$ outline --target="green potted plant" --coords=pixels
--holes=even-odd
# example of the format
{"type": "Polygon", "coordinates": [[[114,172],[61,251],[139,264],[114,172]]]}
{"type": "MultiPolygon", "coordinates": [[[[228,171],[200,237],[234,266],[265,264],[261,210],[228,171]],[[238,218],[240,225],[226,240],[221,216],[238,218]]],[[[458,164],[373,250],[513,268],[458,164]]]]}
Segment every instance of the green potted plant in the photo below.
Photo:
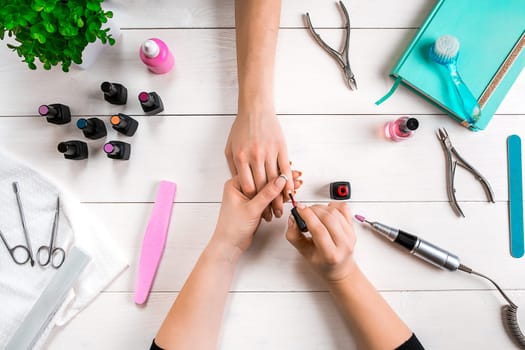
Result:
{"type": "Polygon", "coordinates": [[[0,39],[4,39],[6,34],[15,40],[17,44],[8,43],[7,46],[18,54],[27,64],[30,69],[36,69],[35,58],[40,61],[44,69],[49,70],[53,66],[60,64],[64,72],[68,72],[71,63],[81,64],[83,51],[89,43],[94,43],[97,39],[104,44],[114,45],[115,41],[110,32],[110,28],[101,28],[114,14],[110,11],[104,11],[101,5],[102,0],[3,0],[0,3],[0,39]]]}

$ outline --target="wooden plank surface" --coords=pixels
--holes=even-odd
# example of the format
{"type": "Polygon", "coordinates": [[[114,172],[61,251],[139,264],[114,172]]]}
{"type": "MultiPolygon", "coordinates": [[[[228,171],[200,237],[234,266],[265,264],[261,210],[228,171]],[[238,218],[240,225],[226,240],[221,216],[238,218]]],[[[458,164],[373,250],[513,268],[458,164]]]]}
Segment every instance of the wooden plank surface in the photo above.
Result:
{"type": "MultiPolygon", "coordinates": [[[[328,186],[331,181],[349,180],[353,187],[353,199],[357,201],[447,201],[445,158],[435,132],[440,127],[446,127],[457,150],[490,181],[497,201],[507,201],[506,136],[525,129],[525,119],[519,115],[498,116],[489,130],[479,133],[471,133],[445,116],[422,116],[420,128],[412,139],[399,143],[387,141],[380,134],[382,126],[393,116],[374,116],[364,115],[340,116],[318,115],[312,116],[284,116],[280,118],[288,143],[290,157],[296,168],[304,172],[305,187],[298,193],[298,198],[305,201],[322,201],[328,199],[328,186]]],[[[234,117],[228,116],[188,116],[166,117],[139,117],[140,128],[134,137],[119,136],[111,130],[107,139],[118,139],[132,143],[131,161],[125,162],[108,159],[102,151],[103,140],[89,141],[91,156],[87,161],[67,161],[55,150],[59,141],[82,138],[74,123],[64,126],[52,125],[37,117],[21,117],[3,118],[0,130],[0,145],[33,166],[47,173],[58,182],[67,187],[84,202],[142,202],[154,200],[156,183],[165,178],[180,184],[176,202],[220,202],[223,184],[230,174],[222,151],[234,117]]],[[[460,168],[455,176],[458,200],[483,202],[487,200],[481,185],[468,172],[460,168]]]]}
{"type": "MultiPolygon", "coordinates": [[[[124,28],[211,28],[233,28],[235,24],[233,9],[235,0],[196,0],[184,2],[165,0],[150,2],[143,0],[110,0],[103,3],[109,8],[114,10],[120,26],[124,28]]],[[[419,27],[421,23],[434,4],[434,1],[416,0],[406,0],[398,3],[385,0],[354,0],[345,2],[351,17],[352,28],[368,28],[372,27],[389,28],[396,28],[419,27]]],[[[282,1],[281,28],[305,27],[302,15],[309,11],[316,27],[341,27],[344,23],[335,1],[295,0],[282,1]]]]}
{"type": "MultiPolygon", "coordinates": [[[[413,233],[458,255],[464,264],[494,278],[506,289],[525,289],[525,281],[523,273],[525,260],[512,258],[509,253],[507,211],[507,204],[461,203],[470,219],[459,219],[453,216],[448,203],[427,202],[423,203],[369,203],[355,202],[350,204],[353,212],[413,233]]],[[[492,287],[484,281],[461,272],[447,272],[433,267],[408,254],[356,222],[354,226],[357,238],[355,259],[378,288],[386,291],[484,289],[492,287]]],[[[263,222],[252,248],[244,255],[232,291],[326,291],[326,287],[291,245],[284,238],[287,216],[268,224],[263,222]]],[[[213,232],[220,205],[213,203],[203,204],[175,203],[167,245],[153,289],[160,292],[179,291],[197,259],[213,232]]],[[[109,230],[131,265],[108,289],[113,292],[124,292],[134,290],[140,246],[152,204],[131,203],[123,204],[104,203],[100,204],[84,204],[85,208],[93,212],[109,230]]]]}
{"type": "MultiPolygon", "coordinates": [[[[279,349],[328,350],[357,349],[354,338],[342,319],[328,292],[315,293],[234,293],[230,295],[226,311],[227,315],[221,338],[221,349],[252,349],[256,350],[279,349]]],[[[421,292],[382,293],[386,299],[416,333],[427,349],[514,349],[502,325],[500,308],[503,304],[501,298],[492,291],[437,292],[425,291],[421,292]]],[[[134,305],[131,294],[103,293],[89,308],[84,311],[53,339],[52,349],[68,349],[72,346],[76,349],[147,349],[167,310],[177,295],[172,293],[156,293],[149,301],[147,306],[142,308],[134,305]]],[[[521,291],[509,293],[522,306],[525,302],[525,293],[521,291]]],[[[519,320],[525,320],[522,313],[519,320]]],[[[381,328],[389,325],[377,325],[381,328]]]]}
{"type": "MultiPolygon", "coordinates": [[[[74,70],[66,75],[58,69],[50,71],[29,71],[19,58],[5,47],[0,48],[0,74],[5,76],[4,83],[0,87],[0,94],[9,102],[3,105],[0,114],[9,116],[36,115],[39,104],[60,102],[70,105],[75,115],[104,115],[121,112],[133,115],[142,114],[137,98],[139,92],[143,90],[158,92],[165,103],[165,114],[191,115],[214,114],[235,114],[237,107],[237,92],[234,29],[196,29],[162,30],[148,29],[124,31],[118,43],[102,54],[97,64],[87,71],[74,70]],[[154,75],[149,73],[138,57],[138,51],[142,41],[156,34],[167,42],[174,52],[177,65],[169,75],[154,75]],[[121,82],[128,87],[129,101],[124,108],[103,102],[100,84],[105,80],[121,82]],[[43,83],[33,85],[36,80],[43,83]]],[[[277,114],[441,114],[442,112],[406,89],[401,87],[392,98],[379,107],[373,103],[386,93],[392,85],[392,79],[388,77],[388,73],[416,31],[412,29],[360,29],[352,32],[352,66],[360,90],[353,92],[345,87],[342,73],[334,60],[316,44],[305,29],[290,29],[280,31],[278,45],[275,90],[277,114]]],[[[522,102],[522,97],[525,93],[525,75],[521,75],[498,110],[498,114],[525,114],[525,106],[522,102]]],[[[328,42],[338,43],[342,34],[339,29],[325,29],[319,31],[328,42]]]]}

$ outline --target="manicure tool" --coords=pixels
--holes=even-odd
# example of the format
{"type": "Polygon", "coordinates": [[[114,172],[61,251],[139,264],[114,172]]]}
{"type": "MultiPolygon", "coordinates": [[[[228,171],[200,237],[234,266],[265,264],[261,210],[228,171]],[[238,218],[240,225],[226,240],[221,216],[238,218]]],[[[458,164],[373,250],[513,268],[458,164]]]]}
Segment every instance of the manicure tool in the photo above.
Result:
{"type": "MultiPolygon", "coordinates": [[[[12,183],[16,199],[22,226],[26,242],[26,249],[28,253],[31,266],[34,266],[34,258],[27,229],[23,208],[20,197],[19,192],[19,186],[17,181],[12,183]]],[[[20,262],[16,260],[14,255],[11,254],[13,258],[17,264],[21,264],[20,262]]],[[[13,253],[19,246],[15,246],[11,252],[9,253],[13,253]]],[[[26,259],[22,264],[27,263],[26,259]]],[[[4,242],[7,248],[7,243],[6,243],[4,239],[4,242]]]]}
{"type": "Polygon", "coordinates": [[[49,246],[41,246],[37,251],[37,261],[40,266],[46,266],[50,264],[53,268],[57,269],[61,267],[65,259],[66,253],[63,249],[59,247],[55,247],[55,242],[56,236],[58,229],[59,216],[60,208],[59,198],[57,197],[56,209],[54,218],[49,246]],[[58,255],[61,258],[57,258],[58,255]]]}
{"type": "Polygon", "coordinates": [[[512,256],[516,258],[521,258],[524,254],[524,221],[523,212],[522,165],[521,140],[519,136],[515,135],[510,135],[507,140],[508,156],[508,176],[509,200],[510,251],[512,256]]]}
{"type": "Polygon", "coordinates": [[[461,263],[459,257],[416,236],[378,222],[374,222],[368,221],[364,216],[358,215],[354,216],[359,222],[366,223],[372,227],[377,232],[387,239],[405,248],[409,253],[438,267],[451,271],[460,271],[481,277],[492,283],[507,302],[509,303],[503,307],[503,321],[511,336],[520,344],[522,348],[525,347],[525,337],[520,329],[517,317],[517,312],[518,306],[512,301],[495,281],[485,275],[475,271],[461,263]]]}
{"type": "Polygon", "coordinates": [[[289,196],[291,200],[293,208],[292,207],[291,212],[301,232],[307,232],[308,230],[306,223],[304,221],[300,215],[297,210],[296,202],[294,198],[290,192],[289,196]]]}
{"type": "Polygon", "coordinates": [[[482,185],[487,195],[489,202],[495,203],[494,194],[490,185],[486,179],[462,157],[459,154],[452,144],[445,128],[440,128],[437,134],[438,138],[441,142],[444,150],[447,166],[447,192],[450,204],[455,213],[459,216],[465,217],[465,216],[457,201],[455,194],[456,190],[454,186],[454,179],[456,167],[458,165],[470,172],[482,185]],[[456,156],[457,160],[452,161],[452,156],[456,156]]]}
{"type": "Polygon", "coordinates": [[[161,181],[159,187],[155,203],[147,226],[142,245],[140,260],[138,268],[138,273],[134,299],[136,304],[141,304],[145,303],[150,291],[164,250],[171,218],[173,204],[176,192],[176,183],[165,181],[161,181]]]}
{"type": "Polygon", "coordinates": [[[7,241],[1,230],[0,231],[0,238],[3,242],[7,249],[11,257],[15,263],[19,265],[23,265],[27,263],[30,259],[30,254],[29,250],[26,246],[22,245],[17,245],[11,248],[7,242],[7,241]],[[17,251],[21,251],[21,253],[16,253],[17,251]]]}
{"type": "Polygon", "coordinates": [[[77,281],[81,273],[88,263],[91,258],[77,247],[72,247],[68,260],[61,269],[57,271],[55,275],[44,290],[15,333],[7,345],[6,349],[27,350],[32,349],[64,301],[69,291],[77,281]]]}
{"type": "Polygon", "coordinates": [[[306,13],[305,17],[307,26],[308,29],[313,36],[317,43],[335,59],[339,64],[343,70],[346,82],[348,87],[352,90],[357,90],[357,86],[354,74],[351,69],[349,59],[349,50],[350,28],[350,21],[349,16],[347,10],[342,1],[339,1],[340,7],[345,19],[345,33],[344,46],[342,52],[336,51],[325,42],[315,30],[312,25],[309,13],[306,13]]]}

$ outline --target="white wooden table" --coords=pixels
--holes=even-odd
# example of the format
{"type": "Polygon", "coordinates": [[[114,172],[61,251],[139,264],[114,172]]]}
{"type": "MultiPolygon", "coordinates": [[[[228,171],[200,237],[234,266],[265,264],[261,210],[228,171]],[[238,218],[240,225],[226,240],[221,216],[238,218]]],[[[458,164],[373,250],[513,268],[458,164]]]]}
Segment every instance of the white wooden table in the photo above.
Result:
{"type": "MultiPolygon", "coordinates": [[[[235,114],[237,95],[233,0],[143,1],[118,0],[108,3],[117,9],[116,17],[123,30],[116,46],[104,52],[95,66],[86,71],[30,71],[3,43],[0,52],[0,93],[5,101],[0,108],[0,147],[42,170],[75,193],[86,209],[90,209],[105,223],[129,260],[130,268],[68,325],[54,334],[49,349],[146,349],[213,230],[220,203],[223,182],[230,176],[222,151],[235,114]],[[55,148],[58,141],[81,137],[74,123],[60,127],[47,124],[35,115],[39,104],[59,102],[70,105],[75,116],[107,116],[118,111],[137,117],[141,126],[132,140],[132,156],[130,162],[109,161],[101,151],[102,141],[89,142],[93,154],[86,162],[65,161],[55,148]],[[168,244],[147,306],[138,308],[132,300],[140,243],[160,179],[174,180],[178,186],[168,244]],[[174,52],[177,65],[171,74],[160,76],[149,74],[138,58],[139,43],[155,35],[165,40],[174,52]],[[122,82],[129,89],[129,102],[123,109],[104,102],[98,87],[103,80],[122,82]],[[143,117],[135,96],[140,90],[158,91],[167,107],[161,116],[143,117]]],[[[295,168],[303,170],[305,183],[297,198],[306,202],[328,202],[328,183],[339,180],[352,181],[352,210],[419,235],[458,254],[466,264],[495,278],[518,304],[525,308],[525,260],[510,258],[508,243],[506,159],[506,137],[515,132],[525,137],[525,74],[517,81],[486,131],[472,134],[403,87],[381,107],[373,105],[393,84],[387,74],[435,2],[422,0],[357,0],[347,3],[352,20],[351,59],[360,90],[350,93],[335,62],[316,45],[304,27],[301,15],[308,10],[322,35],[335,45],[342,39],[342,20],[335,4],[324,1],[284,0],[277,56],[276,105],[295,168]],[[487,204],[481,186],[460,168],[457,175],[458,196],[467,218],[456,218],[446,199],[444,156],[434,131],[445,126],[461,154],[491,181],[497,204],[487,204]],[[415,138],[394,144],[377,136],[382,124],[403,114],[415,115],[422,123],[415,138]]],[[[252,248],[243,259],[230,292],[220,349],[355,349],[352,335],[343,322],[325,286],[284,238],[285,218],[263,225],[252,248]]],[[[500,322],[501,297],[484,281],[461,273],[443,272],[417,260],[361,227],[355,227],[358,240],[355,256],[363,270],[429,349],[509,349],[513,347],[500,322]]]]}

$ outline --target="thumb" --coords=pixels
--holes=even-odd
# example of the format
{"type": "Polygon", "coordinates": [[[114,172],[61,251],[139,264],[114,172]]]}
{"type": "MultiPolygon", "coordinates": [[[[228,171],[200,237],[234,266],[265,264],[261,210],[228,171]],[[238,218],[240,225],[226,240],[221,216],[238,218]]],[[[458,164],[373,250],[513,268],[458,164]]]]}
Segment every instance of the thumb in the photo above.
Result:
{"type": "Polygon", "coordinates": [[[274,181],[267,183],[263,189],[250,201],[250,205],[256,208],[258,212],[262,212],[276,197],[280,195],[286,184],[288,179],[285,175],[281,175],[274,180],[274,181]]]}
{"type": "Polygon", "coordinates": [[[288,227],[285,236],[288,241],[304,256],[307,256],[310,252],[312,244],[304,235],[300,230],[293,216],[290,214],[288,221],[288,227]]]}

